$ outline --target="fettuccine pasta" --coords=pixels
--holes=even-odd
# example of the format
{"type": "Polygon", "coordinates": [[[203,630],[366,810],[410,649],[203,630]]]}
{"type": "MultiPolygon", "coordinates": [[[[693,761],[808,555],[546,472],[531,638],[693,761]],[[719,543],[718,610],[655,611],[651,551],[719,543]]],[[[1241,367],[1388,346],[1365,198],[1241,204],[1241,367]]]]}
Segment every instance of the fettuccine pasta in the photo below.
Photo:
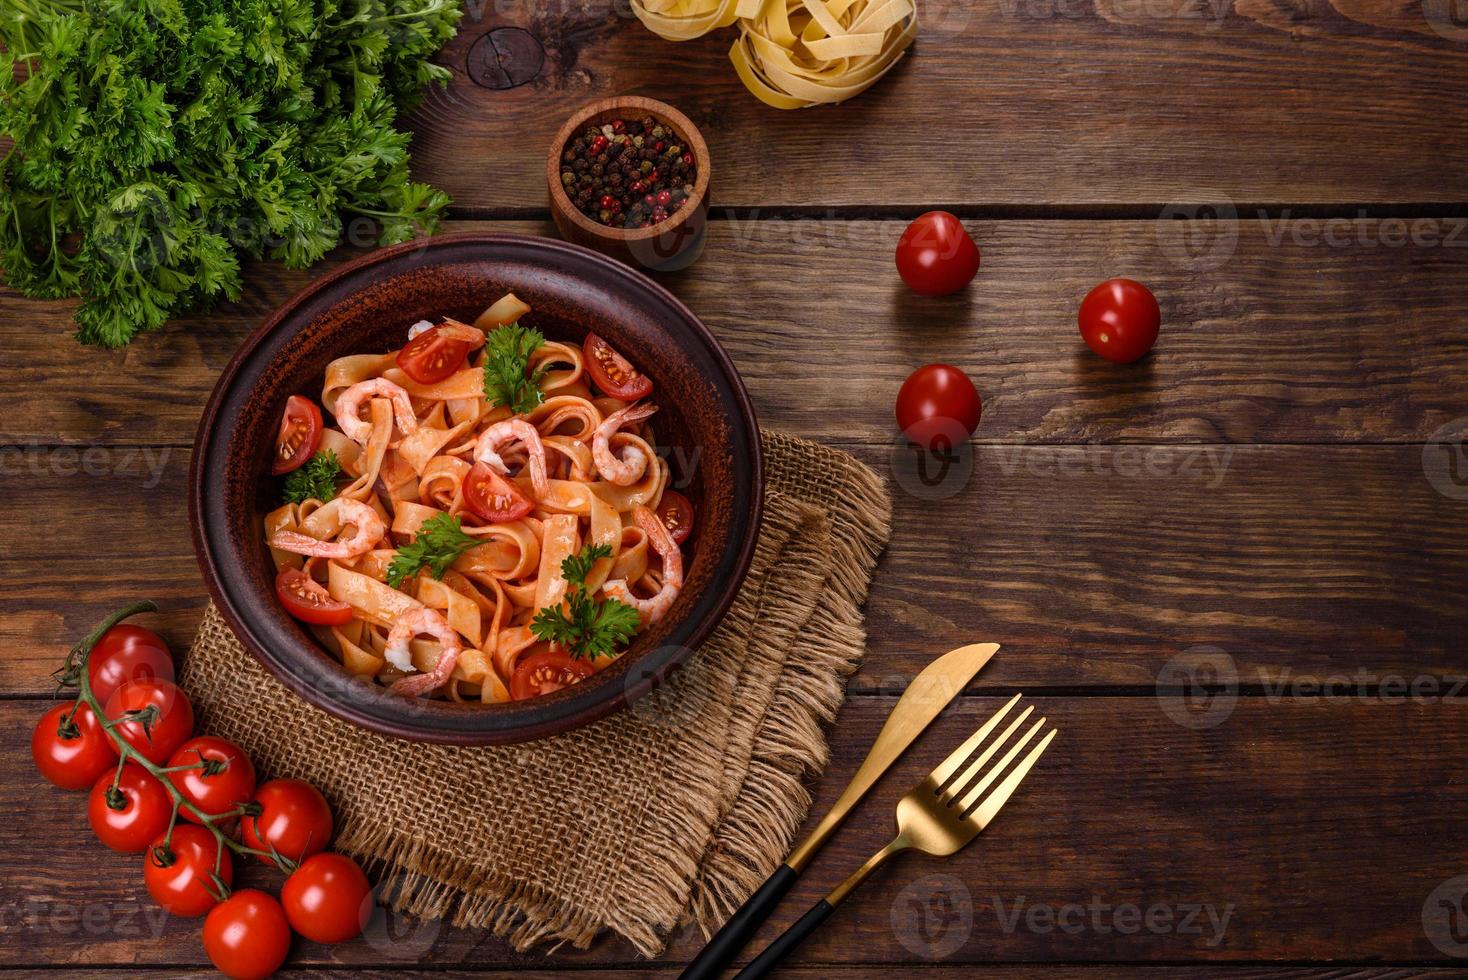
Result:
{"type": "Polygon", "coordinates": [[[325,368],[319,406],[335,418],[330,426],[310,400],[294,395],[282,425],[276,472],[302,470],[285,485],[308,487],[264,518],[265,537],[278,571],[277,590],[286,609],[306,623],[349,673],[372,679],[403,695],[495,702],[546,693],[590,675],[622,655],[627,638],[666,615],[683,583],[682,545],[694,517],[688,500],[671,488],[669,467],[654,449],[652,382],[594,334],[582,346],[547,340],[519,322],[531,310],[511,294],[492,306],[473,323],[414,324],[397,352],[340,356],[325,368]]]}

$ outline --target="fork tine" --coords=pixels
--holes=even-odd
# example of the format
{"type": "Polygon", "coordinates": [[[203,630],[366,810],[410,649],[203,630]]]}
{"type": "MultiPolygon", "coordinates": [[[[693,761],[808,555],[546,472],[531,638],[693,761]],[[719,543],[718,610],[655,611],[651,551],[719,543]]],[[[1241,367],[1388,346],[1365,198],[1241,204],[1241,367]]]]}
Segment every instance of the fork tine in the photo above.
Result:
{"type": "Polygon", "coordinates": [[[1005,729],[1001,734],[989,742],[982,752],[976,755],[958,778],[951,783],[940,795],[946,802],[950,802],[964,792],[964,788],[970,783],[999,749],[1003,747],[1018,728],[1032,713],[1034,706],[1029,704],[1005,729]]]}
{"type": "MultiPolygon", "coordinates": [[[[960,813],[968,811],[994,781],[1000,777],[1029,742],[1044,726],[1046,719],[1042,716],[1005,754],[997,763],[990,767],[974,785],[961,788],[961,798],[956,806],[960,813]]],[[[993,745],[989,754],[1003,744],[1002,740],[993,745]]],[[[955,798],[960,797],[960,791],[956,790],[954,794],[955,798]]]]}
{"type": "Polygon", "coordinates": [[[974,750],[993,729],[1010,709],[1019,701],[1021,694],[1017,694],[997,711],[968,739],[956,749],[930,774],[930,778],[939,785],[940,789],[945,786],[953,775],[968,758],[974,750]]]}
{"type": "Polygon", "coordinates": [[[978,821],[978,830],[982,831],[1004,805],[1018,786],[1025,778],[1035,763],[1044,752],[1058,733],[1058,729],[1053,729],[1048,733],[985,801],[969,819],[978,821]]]}

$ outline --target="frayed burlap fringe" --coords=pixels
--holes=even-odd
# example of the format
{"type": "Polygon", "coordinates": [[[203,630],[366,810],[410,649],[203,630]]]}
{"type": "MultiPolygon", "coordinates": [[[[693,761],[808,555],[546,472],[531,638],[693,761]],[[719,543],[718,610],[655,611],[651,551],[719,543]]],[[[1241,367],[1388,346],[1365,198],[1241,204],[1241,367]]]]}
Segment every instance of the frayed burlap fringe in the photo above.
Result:
{"type": "Polygon", "coordinates": [[[769,477],[765,520],[750,573],[726,619],[704,647],[662,687],[613,717],[557,737],[515,746],[469,748],[410,743],[369,733],[308,706],[274,681],[244,651],[211,608],[180,678],[197,703],[204,726],[247,747],[264,773],[311,779],[334,801],[338,817],[337,848],[360,857],[379,880],[379,900],[411,914],[490,930],[519,950],[568,943],[584,949],[603,931],[613,930],[646,955],[656,955],[680,920],[714,929],[781,861],[810,803],[803,780],[827,761],[823,729],[841,705],[844,681],[860,660],[865,640],[860,613],[877,555],[887,540],[891,501],[877,476],[844,453],[767,431],[764,438],[769,477]]]}

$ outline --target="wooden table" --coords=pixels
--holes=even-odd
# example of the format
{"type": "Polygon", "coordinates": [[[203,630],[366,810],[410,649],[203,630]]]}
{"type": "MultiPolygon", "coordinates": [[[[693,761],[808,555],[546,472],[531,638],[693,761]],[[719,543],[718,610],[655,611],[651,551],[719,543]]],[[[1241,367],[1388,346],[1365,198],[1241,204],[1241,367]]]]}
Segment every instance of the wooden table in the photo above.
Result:
{"type": "MultiPolygon", "coordinates": [[[[549,135],[576,105],[625,91],[671,100],[703,127],[715,159],[713,225],[703,261],[664,282],[710,324],[744,375],[764,423],[848,449],[885,474],[901,471],[890,406],[905,373],[931,359],[962,366],[985,397],[971,470],[935,492],[897,480],[895,529],[869,601],[870,651],[830,737],[834,758],[813,789],[820,808],[844,785],[905,682],[935,653],[976,638],[1002,641],[1005,650],[812,867],[774,925],[783,926],[889,832],[893,798],[1006,695],[1024,689],[1064,731],[1043,766],[982,842],[945,863],[913,859],[884,870],[800,954],[793,976],[1004,976],[1149,974],[1427,973],[1463,966],[1468,950],[1467,780],[1468,460],[1460,441],[1468,413],[1468,32],[1443,1],[943,0],[928,3],[916,52],[876,89],[840,108],[780,114],[748,98],[725,61],[728,34],[675,46],[652,37],[615,4],[588,2],[479,4],[443,57],[456,75],[416,116],[415,173],[455,196],[453,229],[490,228],[547,233],[542,161],[549,135]],[[897,280],[890,257],[904,219],[937,204],[959,212],[984,250],[984,269],[968,293],[942,301],[915,298],[897,280]],[[1143,279],[1161,298],[1165,327],[1155,355],[1127,369],[1094,358],[1076,336],[1075,308],[1089,286],[1114,274],[1143,279]]],[[[243,335],[311,276],[256,264],[243,300],[108,353],[74,345],[66,305],[4,295],[0,632],[4,778],[0,783],[0,966],[176,976],[207,969],[194,922],[160,922],[128,858],[95,845],[78,804],[31,774],[25,737],[54,692],[47,676],[70,643],[107,610],[141,596],[159,597],[167,639],[185,649],[205,602],[186,527],[184,485],[196,420],[219,371],[243,335]]],[[[292,968],[672,975],[699,945],[683,934],[652,964],[611,940],[584,952],[519,955],[482,933],[399,922],[337,949],[298,944],[292,968]]]]}

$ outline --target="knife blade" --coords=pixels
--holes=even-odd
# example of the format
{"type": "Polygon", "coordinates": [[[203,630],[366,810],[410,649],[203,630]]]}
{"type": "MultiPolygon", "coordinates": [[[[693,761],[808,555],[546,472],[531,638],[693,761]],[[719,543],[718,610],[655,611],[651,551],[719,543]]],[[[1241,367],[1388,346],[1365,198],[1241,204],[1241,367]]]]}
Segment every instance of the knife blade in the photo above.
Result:
{"type": "Polygon", "coordinates": [[[806,839],[726,923],[680,976],[680,980],[704,980],[715,977],[737,954],[793,884],[798,875],[880,777],[967,685],[1000,648],[998,643],[980,643],[956,648],[933,661],[910,683],[898,701],[860,766],[832,807],[806,839]]]}

